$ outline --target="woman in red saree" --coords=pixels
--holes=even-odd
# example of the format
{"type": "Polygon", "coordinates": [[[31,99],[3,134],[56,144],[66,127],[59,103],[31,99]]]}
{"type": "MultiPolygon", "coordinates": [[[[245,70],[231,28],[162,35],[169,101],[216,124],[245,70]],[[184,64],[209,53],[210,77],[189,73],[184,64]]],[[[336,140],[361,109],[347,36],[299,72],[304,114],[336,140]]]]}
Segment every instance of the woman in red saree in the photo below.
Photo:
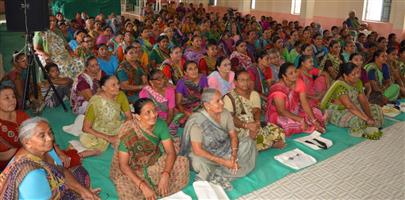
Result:
{"type": "Polygon", "coordinates": [[[306,96],[306,87],[304,81],[297,78],[297,73],[295,67],[292,63],[284,63],[280,68],[279,77],[280,81],[273,85],[270,89],[270,93],[268,97],[268,103],[266,111],[266,121],[276,124],[283,128],[285,131],[287,136],[294,134],[303,132],[310,133],[316,130],[321,132],[325,132],[325,118],[320,110],[310,106],[306,96]]]}
{"type": "Polygon", "coordinates": [[[18,131],[20,124],[24,121],[30,117],[24,112],[20,110],[16,110],[17,100],[13,88],[5,86],[0,89],[0,171],[2,171],[7,165],[17,151],[21,146],[18,140],[18,131]]]}
{"type": "Polygon", "coordinates": [[[297,72],[298,78],[302,80],[305,84],[307,97],[311,107],[319,107],[319,104],[326,92],[329,87],[329,75],[325,72],[318,69],[314,67],[313,56],[308,56],[302,55],[299,59],[299,64],[297,72]]]}

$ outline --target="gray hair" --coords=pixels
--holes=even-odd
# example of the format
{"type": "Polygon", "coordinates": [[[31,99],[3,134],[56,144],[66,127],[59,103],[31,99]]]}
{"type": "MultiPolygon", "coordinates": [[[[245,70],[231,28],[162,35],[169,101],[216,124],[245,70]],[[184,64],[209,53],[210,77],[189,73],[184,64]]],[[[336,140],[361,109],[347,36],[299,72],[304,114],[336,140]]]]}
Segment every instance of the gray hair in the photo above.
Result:
{"type": "Polygon", "coordinates": [[[24,121],[20,126],[19,131],[19,140],[21,143],[24,139],[28,138],[29,139],[33,134],[34,133],[33,130],[39,123],[44,122],[48,124],[49,124],[48,120],[44,118],[40,117],[34,117],[24,121]]]}
{"type": "Polygon", "coordinates": [[[217,90],[213,88],[205,88],[202,93],[201,100],[204,103],[210,102],[213,99],[214,95],[218,93],[218,90],[217,90]]]}

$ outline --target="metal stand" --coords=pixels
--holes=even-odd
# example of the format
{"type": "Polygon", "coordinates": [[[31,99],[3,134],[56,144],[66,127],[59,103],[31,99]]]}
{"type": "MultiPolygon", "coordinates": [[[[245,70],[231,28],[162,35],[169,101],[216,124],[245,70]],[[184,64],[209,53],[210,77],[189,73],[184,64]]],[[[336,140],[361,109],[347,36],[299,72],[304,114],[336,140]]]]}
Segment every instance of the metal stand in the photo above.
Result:
{"type": "Polygon", "coordinates": [[[42,70],[44,77],[48,82],[50,87],[54,92],[57,98],[58,102],[62,105],[65,112],[67,112],[67,108],[63,101],[61,97],[58,93],[53,83],[49,77],[48,73],[45,69],[40,62],[38,57],[35,53],[35,51],[33,48],[33,33],[26,33],[27,42],[27,49],[26,54],[28,62],[28,66],[27,73],[25,79],[22,109],[26,109],[26,104],[29,99],[30,93],[31,77],[32,79],[32,87],[31,89],[36,100],[39,96],[38,92],[37,77],[36,69],[39,68],[42,70]]]}

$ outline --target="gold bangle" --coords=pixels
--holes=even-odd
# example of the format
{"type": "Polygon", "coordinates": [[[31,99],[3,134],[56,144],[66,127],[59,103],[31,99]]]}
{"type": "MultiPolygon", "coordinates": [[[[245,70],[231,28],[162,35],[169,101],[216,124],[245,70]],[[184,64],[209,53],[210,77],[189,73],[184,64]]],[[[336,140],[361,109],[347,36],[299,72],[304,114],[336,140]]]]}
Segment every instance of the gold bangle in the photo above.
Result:
{"type": "Polygon", "coordinates": [[[168,171],[164,171],[160,174],[164,175],[163,174],[167,173],[167,174],[170,178],[170,173],[168,171]]]}
{"type": "Polygon", "coordinates": [[[145,182],[143,180],[139,182],[141,183],[138,184],[138,189],[141,190],[140,186],[141,188],[141,185],[145,182]]]}

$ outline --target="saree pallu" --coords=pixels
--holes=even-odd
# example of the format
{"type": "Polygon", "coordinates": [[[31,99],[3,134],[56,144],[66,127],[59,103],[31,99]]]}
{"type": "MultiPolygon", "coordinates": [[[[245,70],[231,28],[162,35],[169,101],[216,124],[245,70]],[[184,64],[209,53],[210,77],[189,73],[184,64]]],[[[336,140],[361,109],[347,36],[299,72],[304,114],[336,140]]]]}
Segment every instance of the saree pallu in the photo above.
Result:
{"type": "MultiPolygon", "coordinates": [[[[340,70],[340,66],[343,62],[340,57],[337,57],[329,53],[323,57],[323,58],[320,64],[319,64],[321,72],[322,71],[328,71],[328,69],[325,69],[325,64],[326,66],[327,61],[330,61],[332,65],[332,68],[337,72],[341,71],[340,70]]],[[[337,77],[332,77],[332,79],[335,78],[337,77]]]]}
{"type": "MultiPolygon", "coordinates": [[[[391,85],[386,88],[383,92],[383,95],[390,101],[396,101],[400,93],[400,87],[398,84],[392,83],[391,85]]],[[[381,88],[382,86],[383,88],[384,77],[383,73],[375,63],[369,63],[364,67],[368,74],[370,71],[374,71],[376,80],[375,80],[381,88]]],[[[382,66],[385,67],[389,67],[387,66],[382,66]]]]}
{"type": "Polygon", "coordinates": [[[184,75],[184,65],[186,62],[186,60],[181,58],[180,65],[176,65],[170,58],[163,61],[159,68],[167,77],[171,83],[175,85],[179,79],[181,79],[184,75]]]}
{"type": "MultiPolygon", "coordinates": [[[[298,76],[300,78],[304,81],[307,94],[313,96],[321,95],[325,94],[328,88],[328,84],[327,77],[321,75],[314,77],[315,76],[306,71],[302,71],[298,76]]],[[[311,107],[318,107],[320,102],[320,100],[318,99],[308,98],[311,107]]]]}
{"type": "MultiPolygon", "coordinates": [[[[156,91],[150,86],[145,86],[141,92],[139,97],[143,97],[145,96],[153,101],[155,105],[160,118],[164,120],[166,120],[168,116],[169,106],[169,98],[166,98],[168,97],[162,95],[156,91]]],[[[171,123],[169,125],[170,133],[172,136],[176,136],[179,127],[178,125],[173,122],[175,122],[175,118],[173,118],[171,123]]]]}
{"type": "MultiPolygon", "coordinates": [[[[183,95],[182,102],[182,104],[184,108],[187,112],[194,112],[200,109],[202,105],[201,102],[201,98],[202,92],[204,88],[200,84],[196,84],[192,81],[190,80],[186,77],[183,78],[184,81],[184,85],[186,89],[187,93],[187,95],[183,95]]],[[[184,114],[185,113],[178,113],[173,117],[173,122],[180,127],[183,127],[185,124],[187,119],[184,114]]],[[[200,75],[200,79],[202,78],[200,75]]]]}
{"type": "MultiPolygon", "coordinates": [[[[309,133],[313,132],[316,128],[314,124],[309,120],[309,116],[305,113],[300,103],[299,95],[299,91],[291,90],[286,86],[280,82],[273,85],[270,89],[270,95],[268,96],[268,100],[267,111],[265,116],[267,122],[273,123],[278,125],[285,130],[286,136],[290,136],[293,134],[304,132],[309,133]],[[301,123],[287,117],[281,116],[278,113],[275,105],[273,105],[274,99],[277,97],[285,99],[285,109],[294,114],[304,118],[304,124],[305,122],[308,128],[304,129],[301,123]]],[[[312,107],[312,111],[315,118],[321,126],[324,126],[325,119],[322,113],[318,108],[312,107]]],[[[301,81],[300,83],[297,82],[297,84],[305,84],[301,81]]]]}
{"type": "MultiPolygon", "coordinates": [[[[121,73],[125,73],[128,78],[128,80],[127,80],[129,85],[138,85],[138,86],[142,84],[142,76],[145,74],[140,62],[138,61],[136,62],[137,66],[133,66],[127,61],[123,61],[120,65],[117,71],[118,78],[120,78],[121,73]]],[[[130,102],[135,102],[138,98],[138,93],[140,92],[130,91],[126,91],[126,94],[130,102]]]]}
{"type": "Polygon", "coordinates": [[[168,52],[165,52],[160,49],[158,45],[155,45],[150,54],[149,60],[151,61],[155,61],[156,65],[157,65],[156,67],[160,66],[163,61],[169,58],[170,58],[170,56],[168,52]]]}
{"type": "MultiPolygon", "coordinates": [[[[232,60],[237,60],[239,66],[243,67],[244,70],[246,70],[250,67],[253,66],[253,63],[251,59],[248,55],[243,54],[235,50],[236,51],[233,51],[229,58],[231,61],[232,63],[232,60]]],[[[232,70],[236,72],[238,70],[232,70]]]]}
{"type": "MultiPolygon", "coordinates": [[[[120,114],[121,110],[121,105],[113,100],[107,100],[97,94],[90,99],[88,107],[93,106],[94,114],[95,118],[93,123],[92,128],[97,131],[103,133],[107,135],[117,135],[117,132],[122,123],[120,114]]],[[[91,149],[97,149],[103,152],[108,148],[109,142],[106,140],[87,133],[80,134],[80,141],[86,148],[91,149]]]]}
{"type": "Polygon", "coordinates": [[[30,154],[28,154],[13,161],[9,165],[0,175],[0,199],[18,199],[19,193],[19,186],[22,182],[27,174],[34,170],[39,169],[45,170],[49,184],[52,194],[51,199],[60,199],[64,194],[68,190],[65,184],[65,178],[63,174],[62,170],[54,165],[51,165],[46,162],[41,160],[40,158],[30,154]]]}
{"type": "MultiPolygon", "coordinates": [[[[141,133],[137,133],[132,130],[129,134],[125,134],[122,139],[124,142],[130,157],[129,164],[134,173],[140,178],[145,181],[144,184],[146,184],[157,193],[158,184],[161,178],[161,175],[164,170],[166,162],[166,155],[161,155],[158,144],[156,144],[149,140],[141,133]]],[[[132,200],[144,199],[144,196],[142,192],[135,183],[133,183],[131,179],[121,171],[118,159],[118,151],[115,151],[113,158],[110,172],[110,176],[116,187],[120,199],[132,200]]],[[[168,195],[178,192],[188,184],[189,176],[189,162],[187,158],[182,156],[177,156],[176,160],[170,173],[169,184],[169,191],[168,195]]]]}
{"type": "Polygon", "coordinates": [[[202,148],[214,155],[226,159],[230,159],[232,154],[229,135],[228,131],[224,129],[211,118],[206,111],[202,110],[202,111],[194,113],[189,119],[186,124],[182,138],[180,154],[189,156],[193,168],[197,173],[196,179],[209,181],[220,185],[228,189],[232,188],[230,181],[236,178],[245,176],[254,169],[257,153],[255,142],[248,137],[238,139],[239,144],[238,147],[238,157],[239,169],[235,175],[230,169],[229,169],[200,156],[197,156],[192,153],[191,146],[190,132],[193,126],[199,126],[202,131],[202,148]]]}
{"type": "MultiPolygon", "coordinates": [[[[260,128],[257,134],[256,141],[256,147],[258,151],[265,150],[271,148],[274,143],[281,140],[285,142],[285,133],[281,128],[276,125],[271,123],[267,123],[266,125],[260,128]]],[[[240,120],[245,123],[249,123],[254,122],[254,117],[252,111],[253,108],[248,104],[244,98],[239,95],[234,91],[231,92],[226,95],[231,99],[233,108],[234,114],[240,120]]],[[[236,127],[236,131],[238,132],[238,138],[249,137],[249,129],[240,128],[236,127]]]]}
{"type": "MultiPolygon", "coordinates": [[[[36,34],[41,38],[43,42],[43,48],[50,56],[50,61],[58,65],[59,70],[62,77],[75,77],[84,70],[84,64],[80,58],[76,58],[71,56],[68,51],[65,47],[65,43],[64,39],[52,31],[48,31],[44,32],[40,32],[36,34]]],[[[39,56],[41,62],[44,67],[48,63],[43,56],[39,56]]],[[[38,80],[43,80],[41,76],[38,80]]]]}
{"type": "Polygon", "coordinates": [[[187,48],[189,49],[186,49],[184,53],[184,57],[189,61],[193,61],[198,64],[201,58],[203,58],[205,53],[206,53],[206,50],[205,49],[195,50],[191,48],[187,48]]]}
{"type": "Polygon", "coordinates": [[[86,82],[89,86],[92,93],[94,94],[96,93],[98,88],[99,88],[98,81],[92,79],[88,74],[84,73],[78,75],[75,79],[72,86],[70,96],[70,103],[72,107],[72,110],[74,114],[84,114],[87,108],[88,103],[83,96],[80,95],[77,86],[78,86],[80,82],[86,82]]]}
{"type": "MultiPolygon", "coordinates": [[[[371,133],[367,133],[365,130],[368,126],[366,121],[355,115],[342,105],[336,104],[333,103],[333,100],[338,99],[342,95],[348,95],[351,101],[359,110],[363,111],[360,103],[358,99],[358,95],[363,92],[362,82],[360,80],[354,87],[349,85],[343,81],[337,80],[330,88],[321,103],[321,108],[326,110],[328,116],[328,121],[333,124],[340,127],[349,128],[349,132],[352,136],[359,137],[368,137],[371,133]]],[[[380,106],[374,104],[370,104],[370,111],[373,118],[376,122],[376,127],[382,127],[384,121],[384,117],[380,106]]]]}

